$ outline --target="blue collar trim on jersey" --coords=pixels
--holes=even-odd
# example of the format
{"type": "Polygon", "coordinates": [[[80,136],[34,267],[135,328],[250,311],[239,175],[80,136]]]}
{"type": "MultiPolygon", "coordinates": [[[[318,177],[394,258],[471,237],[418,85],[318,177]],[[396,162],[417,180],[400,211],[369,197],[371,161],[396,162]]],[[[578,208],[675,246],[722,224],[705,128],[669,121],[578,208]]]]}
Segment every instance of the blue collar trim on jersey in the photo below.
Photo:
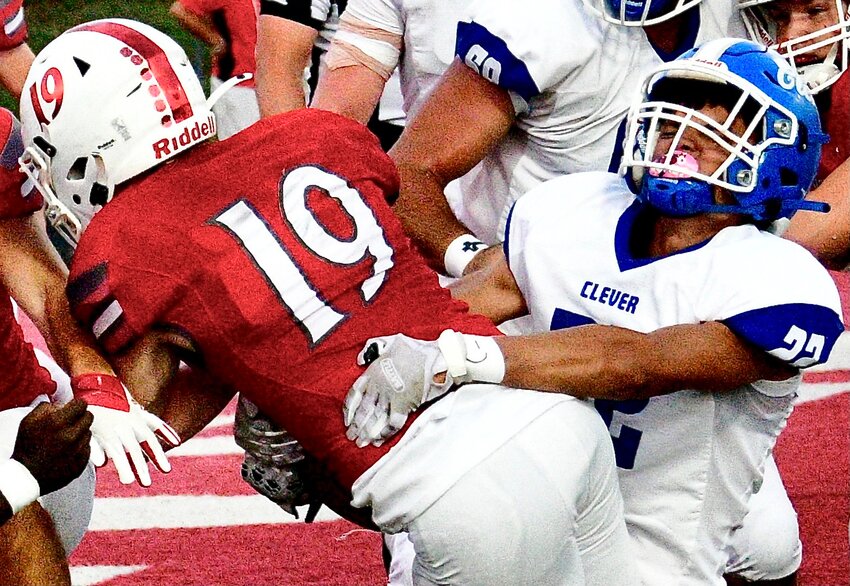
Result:
{"type": "Polygon", "coordinates": [[[660,260],[699,249],[706,245],[712,240],[711,238],[671,254],[657,257],[636,257],[632,254],[631,242],[636,220],[650,207],[636,200],[624,211],[617,223],[614,240],[614,248],[619,268],[621,272],[641,267],[660,260]]]}
{"type": "Polygon", "coordinates": [[[666,63],[674,60],[684,53],[694,48],[701,23],[701,19],[700,6],[696,6],[680,15],[683,20],[682,25],[685,29],[686,33],[680,45],[671,52],[666,52],[657,47],[650,42],[650,44],[661,60],[666,63]]]}
{"type": "Polygon", "coordinates": [[[511,259],[509,246],[511,225],[512,219],[516,204],[516,201],[512,205],[506,220],[506,225],[504,238],[502,246],[503,246],[503,252],[509,268],[511,259]]]}

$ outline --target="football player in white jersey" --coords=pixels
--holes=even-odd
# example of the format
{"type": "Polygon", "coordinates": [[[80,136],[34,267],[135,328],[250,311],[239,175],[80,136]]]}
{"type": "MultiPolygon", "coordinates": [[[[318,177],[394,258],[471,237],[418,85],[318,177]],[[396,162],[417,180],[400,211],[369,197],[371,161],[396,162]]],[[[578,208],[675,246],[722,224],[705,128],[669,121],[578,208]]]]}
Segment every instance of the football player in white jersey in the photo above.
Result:
{"type": "Polygon", "coordinates": [[[431,384],[424,392],[421,367],[413,377],[410,364],[435,364],[423,381],[446,371],[456,384],[480,380],[505,367],[495,378],[510,385],[593,398],[615,444],[628,523],[644,585],[722,584],[732,534],[747,512],[747,500],[761,480],[766,459],[791,410],[802,368],[825,361],[843,328],[838,292],[825,269],[803,249],[762,229],[800,209],[824,211],[824,206],[803,199],[816,173],[823,135],[812,99],[800,91],[795,73],[779,55],[748,41],[720,38],[659,69],[644,83],[642,102],[630,110],[624,177],[603,173],[572,174],[546,183],[517,201],[508,222],[503,255],[486,254],[487,266],[459,282],[455,292],[476,310],[498,321],[528,312],[538,329],[561,331],[514,338],[480,339],[445,331],[435,343],[394,336],[374,340],[366,349],[380,356],[348,393],[345,416],[350,436],[362,444],[382,441],[405,420],[407,409],[438,398],[431,384]]]}
{"type": "MultiPolygon", "coordinates": [[[[583,4],[559,1],[521,5],[511,2],[471,2],[457,31],[456,60],[427,98],[391,153],[401,171],[402,185],[395,209],[436,270],[458,277],[481,250],[503,240],[506,218],[513,200],[541,182],[571,171],[615,170],[620,160],[624,114],[642,76],[654,67],[673,58],[697,44],[721,36],[745,36],[744,24],[733,3],[726,0],[683,1],[651,0],[621,3],[617,0],[585,0],[583,4]],[[546,23],[572,23],[570,27],[543,26],[538,15],[547,14],[546,23]]],[[[801,552],[796,516],[772,461],[763,491],[753,500],[753,515],[739,535],[742,551],[732,569],[750,577],[787,576],[799,567],[801,552]],[[767,543],[745,531],[761,527],[766,535],[787,535],[781,546],[774,539],[767,543]]],[[[526,321],[508,323],[505,332],[523,331],[526,321]]]]}
{"type": "Polygon", "coordinates": [[[706,39],[743,33],[743,25],[730,2],[710,0],[698,9],[672,14],[658,27],[624,27],[596,16],[597,9],[583,5],[579,0],[536,0],[522,5],[508,0],[472,1],[457,28],[455,59],[391,153],[401,169],[402,187],[396,209],[411,236],[420,244],[436,270],[456,277],[483,246],[474,244],[478,239],[490,245],[502,241],[507,214],[515,198],[543,181],[567,173],[610,168],[621,122],[642,76],[662,60],[668,60],[706,39]],[[462,178],[447,189],[450,181],[462,178]]]}

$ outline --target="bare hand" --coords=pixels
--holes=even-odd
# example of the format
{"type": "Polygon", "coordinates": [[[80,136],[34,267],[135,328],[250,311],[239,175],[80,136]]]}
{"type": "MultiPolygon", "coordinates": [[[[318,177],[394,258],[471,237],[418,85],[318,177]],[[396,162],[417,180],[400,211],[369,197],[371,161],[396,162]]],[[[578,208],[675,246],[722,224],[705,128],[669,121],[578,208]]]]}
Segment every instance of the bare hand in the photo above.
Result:
{"type": "Polygon", "coordinates": [[[75,399],[62,407],[48,403],[41,403],[21,421],[12,457],[26,467],[39,483],[42,496],[63,487],[76,478],[82,473],[89,459],[91,434],[90,429],[94,417],[87,410],[87,405],[83,400],[75,399]]]}

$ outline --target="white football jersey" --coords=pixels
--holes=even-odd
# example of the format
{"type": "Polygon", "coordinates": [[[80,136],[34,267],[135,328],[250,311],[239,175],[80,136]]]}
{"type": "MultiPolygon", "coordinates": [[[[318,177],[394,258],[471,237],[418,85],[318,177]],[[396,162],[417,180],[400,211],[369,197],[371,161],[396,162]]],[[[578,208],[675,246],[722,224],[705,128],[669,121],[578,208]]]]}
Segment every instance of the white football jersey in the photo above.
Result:
{"type": "MultiPolygon", "coordinates": [[[[506,257],[526,301],[537,332],[596,323],[649,332],[671,325],[720,321],[745,340],[794,366],[801,367],[824,362],[843,329],[838,291],[825,269],[802,247],[748,225],[726,228],[709,240],[675,254],[655,259],[636,258],[629,252],[634,222],[642,208],[619,176],[603,172],[571,175],[545,183],[517,201],[509,219],[505,244],[506,257]]],[[[712,393],[685,390],[647,400],[620,401],[598,400],[594,404],[609,428],[615,448],[629,531],[634,543],[643,585],[724,585],[725,549],[731,532],[742,521],[754,483],[760,483],[764,462],[791,411],[799,377],[780,382],[759,381],[730,392],[712,393]]]]}
{"type": "MultiPolygon", "coordinates": [[[[510,92],[517,107],[517,119],[509,133],[474,170],[446,189],[447,199],[458,218],[479,238],[491,244],[503,241],[506,217],[515,199],[540,183],[569,172],[616,170],[622,139],[621,124],[648,71],[676,56],[660,54],[650,45],[642,28],[613,25],[592,14],[579,0],[474,0],[458,27],[456,55],[485,78],[510,92]]],[[[681,26],[686,27],[682,52],[705,40],[725,36],[745,36],[745,30],[733,0],[705,0],[681,26]]]]}

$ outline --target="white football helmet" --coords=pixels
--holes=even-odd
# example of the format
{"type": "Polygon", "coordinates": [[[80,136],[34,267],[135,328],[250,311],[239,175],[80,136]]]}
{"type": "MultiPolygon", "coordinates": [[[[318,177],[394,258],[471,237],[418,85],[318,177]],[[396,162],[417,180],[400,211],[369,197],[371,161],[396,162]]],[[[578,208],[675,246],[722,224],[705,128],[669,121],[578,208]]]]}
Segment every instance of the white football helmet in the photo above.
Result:
{"type": "Polygon", "coordinates": [[[775,0],[738,0],[738,5],[751,39],[774,49],[788,58],[812,93],[817,93],[831,86],[850,65],[850,3],[846,0],[833,0],[836,10],[837,22],[813,32],[778,43],[777,24],[770,15],[766,6],[775,0]],[[828,46],[832,47],[824,60],[816,62],[811,62],[813,52],[828,46]]]}
{"type": "Polygon", "coordinates": [[[20,160],[22,170],[33,180],[47,201],[47,216],[60,233],[74,246],[93,215],[112,198],[115,186],[216,135],[216,122],[210,106],[228,89],[250,75],[232,79],[207,100],[197,76],[182,48],[168,36],[145,24],[130,20],[108,19],[82,24],[66,31],[50,43],[38,54],[27,76],[21,97],[20,110],[25,151],[20,160]]]}

